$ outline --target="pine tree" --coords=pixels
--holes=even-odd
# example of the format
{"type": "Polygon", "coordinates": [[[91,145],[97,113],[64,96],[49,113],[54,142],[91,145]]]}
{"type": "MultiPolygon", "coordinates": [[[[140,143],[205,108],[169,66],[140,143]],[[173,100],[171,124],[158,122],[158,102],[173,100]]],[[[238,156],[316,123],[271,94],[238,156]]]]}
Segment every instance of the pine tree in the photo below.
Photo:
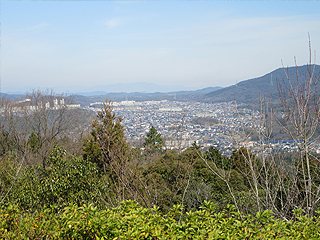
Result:
{"type": "Polygon", "coordinates": [[[40,147],[40,142],[38,137],[33,131],[32,133],[28,139],[28,144],[32,152],[34,153],[38,152],[38,151],[40,147]]]}
{"type": "Polygon", "coordinates": [[[96,121],[95,119],[91,126],[91,131],[88,137],[84,141],[83,152],[84,150],[84,158],[89,159],[93,162],[96,163],[99,168],[102,169],[104,164],[109,165],[111,161],[115,160],[121,156],[122,158],[128,151],[128,145],[125,139],[124,131],[122,124],[121,126],[122,119],[121,117],[117,117],[113,111],[112,102],[107,100],[103,108],[98,112],[96,121]]]}
{"type": "Polygon", "coordinates": [[[158,133],[158,132],[154,126],[152,126],[147,134],[146,139],[145,137],[145,142],[143,145],[147,150],[156,151],[162,151],[163,141],[163,140],[160,133],[158,133]]]}

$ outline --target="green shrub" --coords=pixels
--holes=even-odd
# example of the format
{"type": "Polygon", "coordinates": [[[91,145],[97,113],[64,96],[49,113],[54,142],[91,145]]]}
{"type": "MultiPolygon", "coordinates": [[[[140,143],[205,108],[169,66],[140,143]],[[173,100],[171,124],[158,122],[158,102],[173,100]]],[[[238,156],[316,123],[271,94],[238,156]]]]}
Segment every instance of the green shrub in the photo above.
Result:
{"type": "Polygon", "coordinates": [[[255,216],[249,215],[243,215],[235,211],[234,207],[231,205],[226,209],[217,213],[215,205],[209,202],[204,202],[204,206],[198,211],[183,213],[183,207],[180,205],[174,205],[168,213],[164,215],[160,212],[158,208],[147,209],[138,205],[133,201],[125,201],[118,207],[104,210],[100,210],[92,205],[83,205],[81,208],[75,205],[71,205],[56,213],[51,209],[43,209],[32,214],[21,211],[16,205],[9,205],[0,209],[0,237],[7,239],[320,239],[320,217],[308,218],[301,214],[301,210],[295,210],[296,221],[287,221],[275,219],[271,211],[258,212],[255,216]]]}
{"type": "Polygon", "coordinates": [[[27,166],[17,181],[6,201],[17,204],[21,208],[30,211],[39,210],[44,207],[56,206],[60,208],[67,206],[71,203],[78,205],[78,206],[91,203],[98,205],[102,202],[100,198],[101,192],[105,192],[103,185],[98,176],[98,170],[93,163],[80,157],[73,156],[67,157],[65,152],[60,146],[55,146],[48,159],[47,160],[47,166],[45,169],[41,166],[27,166]]]}

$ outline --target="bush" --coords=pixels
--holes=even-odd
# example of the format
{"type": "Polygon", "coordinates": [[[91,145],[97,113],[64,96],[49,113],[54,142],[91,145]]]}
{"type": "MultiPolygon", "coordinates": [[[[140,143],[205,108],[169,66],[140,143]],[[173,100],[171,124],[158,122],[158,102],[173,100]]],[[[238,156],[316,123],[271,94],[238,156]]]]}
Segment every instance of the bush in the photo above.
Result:
{"type": "Polygon", "coordinates": [[[11,205],[0,209],[0,236],[6,239],[100,239],[222,239],[320,239],[320,220],[319,216],[315,218],[309,218],[301,214],[301,210],[295,210],[296,221],[291,221],[278,220],[274,218],[271,211],[258,212],[255,216],[249,215],[243,215],[235,211],[233,207],[229,206],[226,210],[219,212],[215,212],[215,205],[209,202],[204,202],[204,206],[200,210],[183,214],[183,207],[175,204],[167,214],[162,215],[157,208],[149,209],[139,206],[133,201],[125,201],[118,207],[105,210],[99,210],[91,205],[84,205],[80,207],[73,205],[66,207],[56,215],[51,209],[44,209],[33,214],[23,212],[16,205],[11,205]]]}
{"type": "Polygon", "coordinates": [[[60,208],[67,206],[71,203],[73,203],[79,206],[85,204],[92,203],[99,206],[101,202],[100,196],[101,192],[105,192],[103,185],[99,179],[97,167],[91,162],[80,157],[73,156],[67,157],[64,149],[56,145],[47,160],[47,166],[44,170],[42,166],[34,166],[36,167],[27,166],[21,175],[18,179],[6,201],[17,204],[21,208],[30,211],[40,210],[44,207],[47,208],[54,205],[60,208]]]}

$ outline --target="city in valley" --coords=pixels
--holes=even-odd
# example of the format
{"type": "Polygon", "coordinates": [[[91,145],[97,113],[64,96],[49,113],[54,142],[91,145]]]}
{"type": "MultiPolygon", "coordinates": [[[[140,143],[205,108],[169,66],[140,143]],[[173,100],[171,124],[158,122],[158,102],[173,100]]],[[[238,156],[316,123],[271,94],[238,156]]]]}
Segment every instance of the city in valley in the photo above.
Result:
{"type": "MultiPolygon", "coordinates": [[[[129,101],[113,102],[113,108],[115,113],[123,118],[122,123],[124,126],[127,139],[132,145],[141,147],[147,133],[153,125],[161,135],[165,142],[164,149],[174,149],[180,152],[189,147],[194,143],[198,145],[204,150],[212,146],[219,149],[223,155],[229,156],[233,150],[243,146],[251,149],[253,153],[266,153],[270,151],[284,151],[289,152],[298,150],[293,140],[284,139],[275,141],[263,141],[266,139],[253,139],[248,130],[258,131],[262,131],[260,113],[251,109],[239,106],[232,102],[218,103],[212,104],[196,102],[184,102],[161,100],[163,101],[145,101],[141,102],[129,101]]],[[[93,111],[99,111],[102,106],[102,102],[90,103],[89,109],[93,111]]],[[[313,151],[319,153],[318,145],[314,144],[313,151]]]]}

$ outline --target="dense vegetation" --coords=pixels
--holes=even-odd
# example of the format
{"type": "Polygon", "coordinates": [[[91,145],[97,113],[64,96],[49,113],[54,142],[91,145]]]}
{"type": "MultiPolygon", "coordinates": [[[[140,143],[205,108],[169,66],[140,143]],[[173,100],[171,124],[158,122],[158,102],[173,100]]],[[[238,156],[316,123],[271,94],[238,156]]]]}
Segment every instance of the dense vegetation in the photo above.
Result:
{"type": "Polygon", "coordinates": [[[78,133],[82,113],[67,107],[65,97],[35,92],[30,95],[27,101],[1,100],[0,143],[0,232],[2,238],[11,239],[67,238],[74,239],[194,239],[225,239],[319,238],[320,210],[320,166],[318,156],[310,152],[310,140],[314,141],[320,121],[319,103],[304,84],[298,92],[291,89],[281,92],[284,113],[279,126],[290,135],[297,145],[297,152],[293,154],[275,154],[269,141],[272,135],[272,118],[268,118],[266,112],[261,111],[261,124],[258,129],[257,137],[263,136],[268,141],[261,142],[260,154],[255,155],[248,148],[240,147],[232,152],[230,157],[221,156],[218,149],[212,147],[203,152],[196,143],[184,151],[166,150],[160,133],[153,126],[145,137],[142,149],[133,147],[126,141],[122,124],[122,118],[114,113],[111,102],[106,102],[87,131],[82,130],[78,133]]]}
{"type": "Polygon", "coordinates": [[[150,209],[141,207],[132,201],[127,201],[122,203],[117,207],[104,210],[99,210],[95,207],[91,205],[83,205],[81,208],[71,204],[62,211],[57,213],[51,208],[44,209],[31,214],[20,210],[17,206],[10,205],[0,210],[0,235],[6,239],[320,239],[320,234],[319,230],[320,226],[319,218],[308,218],[301,215],[301,212],[295,211],[296,220],[292,222],[283,221],[274,219],[270,211],[264,211],[253,216],[241,214],[230,207],[222,211],[217,212],[213,203],[204,202],[204,206],[199,210],[183,214],[183,207],[175,204],[167,214],[162,214],[156,207],[150,209]]]}
{"type": "MultiPolygon", "coordinates": [[[[258,238],[319,237],[318,204],[311,217],[304,216],[302,211],[290,209],[284,213],[281,203],[282,198],[276,196],[279,211],[271,213],[266,206],[259,205],[252,189],[255,180],[260,181],[258,190],[262,196],[266,194],[263,185],[263,173],[259,178],[253,179],[249,162],[253,163],[261,173],[264,168],[263,162],[244,148],[236,149],[229,158],[223,156],[213,147],[203,153],[196,144],[181,153],[171,150],[163,150],[161,134],[152,126],[144,141],[145,151],[130,147],[125,139],[120,117],[115,116],[110,102],[106,102],[103,109],[98,113],[97,120],[93,121],[90,132],[83,140],[82,149],[75,150],[82,145],[71,144],[67,137],[54,136],[49,144],[41,144],[41,137],[32,130],[27,140],[18,145],[12,134],[3,126],[1,136],[2,141],[0,169],[1,217],[0,234],[8,239],[25,238],[71,238],[75,239],[142,238],[158,239],[165,238],[236,238],[246,239],[254,237],[258,238]],[[62,146],[73,149],[69,154],[62,146]],[[30,161],[37,157],[40,161],[30,161]]],[[[282,173],[289,180],[287,173],[282,173]]],[[[314,175],[318,174],[315,168],[314,175]]],[[[297,196],[297,201],[302,198],[297,196]]]]}
{"type": "Polygon", "coordinates": [[[218,119],[210,117],[197,117],[192,120],[193,125],[194,124],[196,124],[206,126],[212,126],[220,123],[218,119]]]}

